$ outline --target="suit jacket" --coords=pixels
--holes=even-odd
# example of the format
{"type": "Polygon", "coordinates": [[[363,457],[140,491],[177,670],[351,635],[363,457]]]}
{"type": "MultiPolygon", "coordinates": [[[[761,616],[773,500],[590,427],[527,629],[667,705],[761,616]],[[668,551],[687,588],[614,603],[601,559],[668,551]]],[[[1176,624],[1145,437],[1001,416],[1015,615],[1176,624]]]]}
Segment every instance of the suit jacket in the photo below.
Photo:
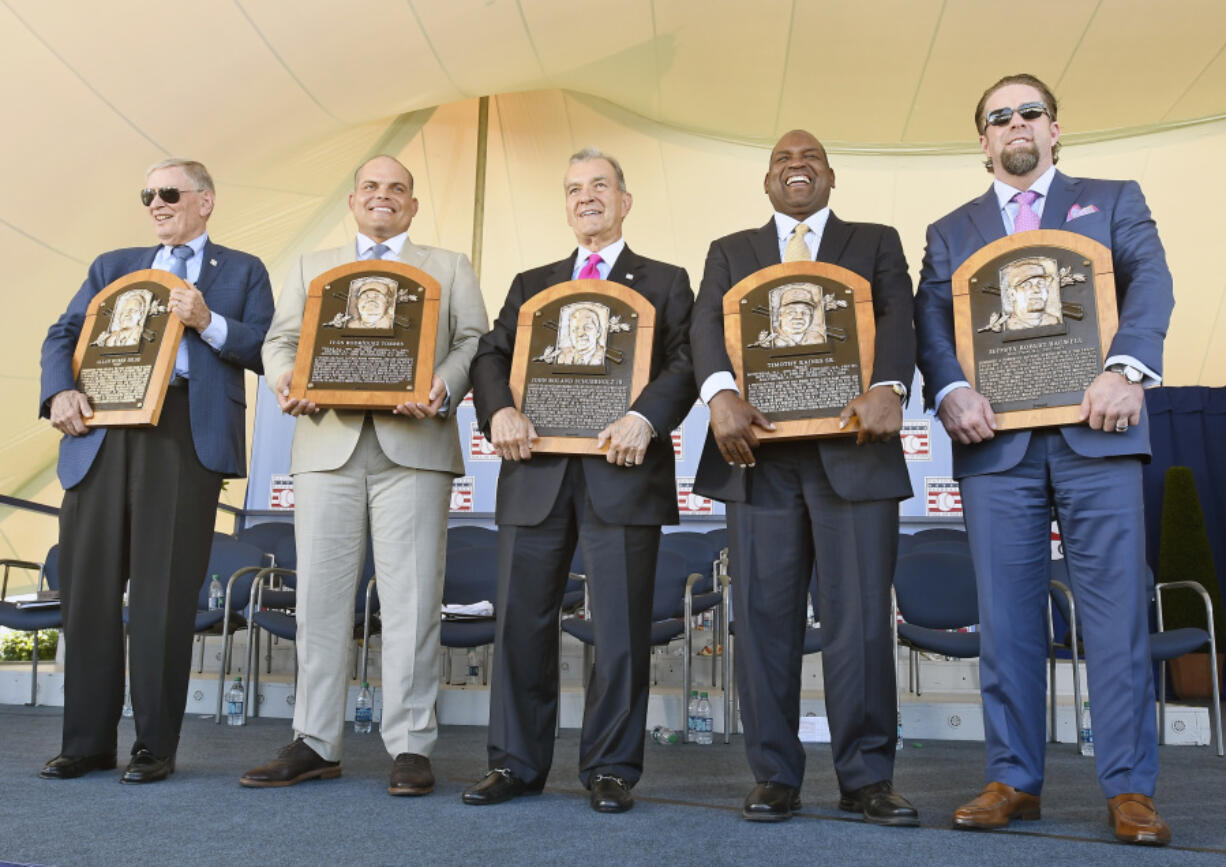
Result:
{"type": "MultiPolygon", "coordinates": [[[[246,475],[245,391],[243,369],[262,372],[260,349],[274,309],[268,274],[262,262],[254,256],[206,241],[203,251],[203,265],[196,285],[210,310],[226,318],[228,336],[220,351],[213,350],[192,327],[184,330],[190,373],[189,386],[190,420],[196,454],[204,467],[230,478],[246,475]]],[[[76,388],[71,363],[89,303],[97,293],[122,276],[151,267],[160,245],[149,248],[126,248],[102,254],[91,265],[88,276],[62,316],[51,326],[42,348],[40,415],[49,418],[51,397],[63,390],[76,388]]],[[[61,440],[57,472],[64,489],[72,488],[86,476],[106,434],[106,429],[96,428],[81,437],[65,436],[61,440]]]]}
{"type": "MultiPolygon", "coordinates": [[[[649,382],[630,408],[648,419],[655,431],[641,466],[629,468],[609,464],[603,456],[581,457],[588,494],[599,517],[609,523],[628,525],[676,524],[679,520],[671,432],[684,418],[696,399],[688,337],[693,296],[685,269],[637,256],[627,245],[610,269],[609,279],[635,289],[655,306],[656,317],[649,382]]],[[[516,275],[493,329],[482,337],[472,368],[475,407],[480,428],[489,436],[491,418],[497,410],[514,405],[509,383],[519,311],[525,301],[546,288],[572,279],[575,252],[569,258],[516,275]]],[[[500,469],[495,519],[502,524],[533,526],[544,520],[557,498],[569,457],[539,454],[524,462],[503,461],[500,469]]]]}
{"type": "MultiPolygon", "coordinates": [[[[898,233],[891,227],[876,224],[844,222],[831,212],[819,246],[817,260],[845,267],[871,282],[876,333],[871,382],[899,381],[909,386],[914,374],[915,339],[912,326],[913,302],[910,278],[898,233]]],[[[696,304],[691,333],[697,379],[700,384],[715,372],[733,370],[724,342],[723,297],[732,286],[756,271],[781,262],[776,225],[772,217],[762,228],[741,231],[712,242],[696,304]]],[[[810,439],[834,490],[844,499],[852,501],[909,497],[913,493],[900,441],[856,445],[854,436],[810,439]]],[[[713,436],[709,431],[696,475],[695,491],[729,503],[747,500],[754,471],[729,466],[721,456],[713,436]]]]}
{"type": "MultiPolygon", "coordinates": [[[[1160,375],[1163,343],[1174,302],[1172,281],[1156,226],[1136,182],[1073,178],[1056,171],[1044,207],[1040,228],[1069,230],[1092,238],[1111,249],[1120,325],[1107,355],[1130,355],[1160,375]],[[1097,207],[1098,211],[1066,220],[1073,205],[1097,207]]],[[[1006,235],[994,189],[987,192],[929,226],[916,306],[916,323],[919,340],[918,362],[923,376],[926,403],[931,406],[936,394],[950,382],[968,379],[956,357],[952,310],[951,277],[958,267],[981,247],[1006,235]]],[[[1029,431],[997,433],[991,440],[970,446],[953,442],[954,476],[959,477],[1007,470],[1021,460],[1029,441],[1029,431]]],[[[1148,415],[1142,411],[1141,422],[1123,433],[1097,431],[1082,423],[1059,428],[1070,448],[1086,457],[1134,455],[1149,457],[1148,415]]]]}
{"type": "MultiPolygon", "coordinates": [[[[477,280],[467,256],[438,248],[415,245],[407,240],[399,257],[401,262],[421,269],[437,279],[442,285],[433,371],[447,384],[452,408],[445,416],[423,419],[405,418],[387,410],[371,412],[380,447],[389,459],[402,466],[462,475],[463,465],[454,411],[469,389],[468,368],[478,340],[488,321],[477,280]]],[[[308,288],[312,280],[325,271],[356,260],[356,245],[352,244],[302,255],[291,269],[276,306],[276,312],[262,351],[267,381],[274,390],[280,377],[294,368],[308,288]]],[[[356,446],[366,413],[359,410],[327,410],[297,418],[291,454],[291,473],[335,470],[346,462],[356,446]]]]}

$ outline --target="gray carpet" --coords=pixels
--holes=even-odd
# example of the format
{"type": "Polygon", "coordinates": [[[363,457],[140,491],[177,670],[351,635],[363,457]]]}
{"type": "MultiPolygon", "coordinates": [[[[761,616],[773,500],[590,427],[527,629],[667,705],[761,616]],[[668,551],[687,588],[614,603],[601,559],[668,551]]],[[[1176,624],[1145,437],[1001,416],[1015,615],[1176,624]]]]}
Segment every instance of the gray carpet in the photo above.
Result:
{"type": "MultiPolygon", "coordinates": [[[[423,798],[393,798],[384,794],[389,763],[378,736],[346,735],[343,777],[284,789],[248,790],[236,783],[243,770],[269,760],[291,735],[288,720],[257,720],[240,729],[197,718],[186,719],[176,774],[163,784],[118,786],[119,772],[96,772],[74,781],[41,781],[36,771],[59,750],[60,709],[2,707],[0,862],[49,865],[168,864],[671,864],[932,864],[1033,863],[1072,859],[1081,864],[1226,864],[1226,762],[1202,747],[1163,747],[1158,805],[1174,831],[1175,845],[1163,850],[1125,847],[1113,842],[1091,763],[1065,744],[1049,751],[1042,820],[995,833],[952,832],[947,825],[954,808],[977,792],[982,780],[983,744],[963,742],[909,742],[897,761],[896,785],[920,810],[923,828],[873,828],[837,810],[837,788],[827,746],[810,746],[802,812],[790,822],[774,825],[751,824],[739,819],[740,805],[751,784],[739,737],[728,746],[648,746],[644,778],[635,790],[637,806],[627,814],[608,816],[592,812],[576,776],[578,734],[568,729],[557,742],[554,773],[544,794],[484,809],[462,805],[459,793],[484,773],[484,727],[447,727],[442,732],[433,761],[438,784],[434,794],[423,798]]],[[[132,739],[131,720],[122,721],[119,750],[125,755],[132,739]]]]}

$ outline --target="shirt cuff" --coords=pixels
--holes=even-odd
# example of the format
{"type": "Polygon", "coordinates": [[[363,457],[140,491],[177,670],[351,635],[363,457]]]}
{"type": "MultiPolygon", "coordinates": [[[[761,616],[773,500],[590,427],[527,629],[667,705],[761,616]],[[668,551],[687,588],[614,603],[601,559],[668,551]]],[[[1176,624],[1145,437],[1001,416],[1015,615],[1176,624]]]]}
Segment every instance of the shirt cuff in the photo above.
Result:
{"type": "Polygon", "coordinates": [[[226,318],[213,311],[210,311],[211,320],[209,325],[200,332],[200,337],[216,351],[220,352],[225,343],[228,333],[228,324],[226,318]]]}
{"type": "Polygon", "coordinates": [[[934,410],[939,411],[940,404],[946,395],[950,392],[958,388],[970,388],[970,383],[965,380],[959,380],[950,383],[939,391],[936,395],[934,401],[934,410]]]}
{"type": "Polygon", "coordinates": [[[1140,384],[1145,388],[1150,388],[1161,384],[1161,376],[1153,371],[1133,356],[1127,355],[1114,355],[1107,358],[1104,366],[1104,370],[1114,364],[1123,364],[1131,366],[1141,371],[1145,375],[1140,384]]]}
{"type": "Polygon", "coordinates": [[[703,383],[700,389],[700,397],[704,404],[709,405],[711,399],[719,392],[725,390],[731,390],[739,395],[739,391],[733,374],[728,371],[717,371],[709,376],[703,383]]]}
{"type": "Polygon", "coordinates": [[[446,393],[445,398],[437,414],[440,417],[445,417],[449,414],[451,397],[450,389],[445,380],[444,381],[445,391],[446,393]]]}
{"type": "Polygon", "coordinates": [[[870,384],[869,390],[879,387],[892,387],[896,385],[902,386],[904,393],[901,398],[902,403],[906,403],[909,397],[909,390],[901,381],[893,380],[886,381],[881,381],[870,384]]]}
{"type": "Polygon", "coordinates": [[[628,410],[626,414],[634,416],[644,421],[648,425],[652,439],[656,439],[656,432],[654,427],[646,416],[634,410],[628,410]]]}

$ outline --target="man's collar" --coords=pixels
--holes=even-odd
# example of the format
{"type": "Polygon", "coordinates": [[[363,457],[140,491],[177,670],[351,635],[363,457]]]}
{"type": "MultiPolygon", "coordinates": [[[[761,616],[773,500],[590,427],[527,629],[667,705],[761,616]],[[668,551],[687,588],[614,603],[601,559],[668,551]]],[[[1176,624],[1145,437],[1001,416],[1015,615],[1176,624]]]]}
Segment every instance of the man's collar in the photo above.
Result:
{"type": "MultiPolygon", "coordinates": [[[[408,230],[381,242],[388,247],[393,254],[400,258],[402,250],[408,239],[408,230]]],[[[370,249],[375,246],[377,242],[359,232],[356,236],[358,260],[366,257],[370,249]]]]}
{"type": "Polygon", "coordinates": [[[602,261],[611,265],[615,262],[620,255],[626,244],[623,236],[612,243],[599,250],[590,250],[579,244],[578,249],[577,262],[586,262],[587,258],[593,253],[599,254],[602,261]]]}
{"type": "MultiPolygon", "coordinates": [[[[193,250],[193,256],[199,256],[208,240],[207,231],[185,243],[193,250]]],[[[169,244],[164,244],[163,247],[170,249],[179,245],[169,244]]]]}
{"type": "MultiPolygon", "coordinates": [[[[1020,190],[997,179],[993,179],[993,187],[999,207],[1001,210],[1020,190]]],[[[1036,192],[1045,198],[1053,181],[1056,169],[1053,163],[1028,189],[1036,192]]]]}
{"type": "Polygon", "coordinates": [[[778,236],[781,241],[790,237],[798,224],[802,222],[806,224],[811,232],[817,235],[822,234],[831,212],[828,205],[803,220],[798,220],[786,214],[779,212],[773,213],[778,236]]]}

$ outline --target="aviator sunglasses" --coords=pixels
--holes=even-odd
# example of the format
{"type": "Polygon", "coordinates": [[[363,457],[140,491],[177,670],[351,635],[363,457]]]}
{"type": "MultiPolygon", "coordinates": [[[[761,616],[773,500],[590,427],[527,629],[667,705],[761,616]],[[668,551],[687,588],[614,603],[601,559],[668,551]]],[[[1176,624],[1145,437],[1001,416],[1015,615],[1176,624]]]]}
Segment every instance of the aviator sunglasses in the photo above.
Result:
{"type": "Polygon", "coordinates": [[[183,192],[200,192],[200,189],[188,190],[181,190],[175,187],[160,187],[155,189],[151,188],[145,188],[140,191],[140,200],[144,206],[149,206],[153,201],[155,197],[159,197],[167,204],[173,204],[178,202],[183,192]]]}
{"type": "Polygon", "coordinates": [[[1049,114],[1048,109],[1044,103],[1039,101],[1035,101],[1022,104],[1016,108],[1004,107],[988,112],[985,119],[985,125],[1001,126],[1007,124],[1011,119],[1015,111],[1024,119],[1028,121],[1034,120],[1045,114],[1049,114]]]}

